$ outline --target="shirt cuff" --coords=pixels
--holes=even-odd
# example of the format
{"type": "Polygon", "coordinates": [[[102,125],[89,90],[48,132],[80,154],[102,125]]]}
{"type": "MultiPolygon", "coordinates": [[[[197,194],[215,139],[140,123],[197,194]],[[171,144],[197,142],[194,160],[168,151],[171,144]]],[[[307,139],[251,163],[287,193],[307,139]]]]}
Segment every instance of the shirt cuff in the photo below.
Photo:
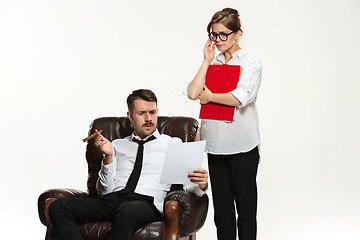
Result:
{"type": "Polygon", "coordinates": [[[194,194],[200,197],[204,195],[204,193],[205,195],[207,190],[203,191],[198,185],[190,185],[188,186],[187,186],[185,190],[194,194]]]}
{"type": "Polygon", "coordinates": [[[103,160],[101,162],[101,173],[107,176],[111,174],[110,173],[114,171],[115,170],[115,166],[114,159],[110,164],[104,165],[103,160]]]}
{"type": "Polygon", "coordinates": [[[241,106],[245,106],[247,103],[246,99],[248,99],[248,96],[250,92],[250,91],[248,88],[245,92],[242,88],[237,88],[232,91],[231,92],[232,95],[239,100],[240,103],[241,101],[241,106]]]}

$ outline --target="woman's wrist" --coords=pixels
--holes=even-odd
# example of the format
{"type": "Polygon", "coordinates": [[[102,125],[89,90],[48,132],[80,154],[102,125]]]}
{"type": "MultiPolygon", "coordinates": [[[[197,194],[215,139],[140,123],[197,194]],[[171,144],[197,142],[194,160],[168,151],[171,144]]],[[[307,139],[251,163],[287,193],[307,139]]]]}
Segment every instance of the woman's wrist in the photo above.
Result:
{"type": "Polygon", "coordinates": [[[211,62],[211,60],[205,59],[204,59],[202,63],[205,65],[209,66],[211,62]]]}

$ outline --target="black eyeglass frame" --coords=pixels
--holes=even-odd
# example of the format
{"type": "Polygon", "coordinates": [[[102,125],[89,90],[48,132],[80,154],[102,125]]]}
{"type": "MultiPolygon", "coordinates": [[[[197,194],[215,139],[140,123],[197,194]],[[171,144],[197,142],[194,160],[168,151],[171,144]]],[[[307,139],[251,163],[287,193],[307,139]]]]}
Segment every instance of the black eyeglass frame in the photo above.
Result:
{"type": "Polygon", "coordinates": [[[216,41],[218,38],[219,36],[220,41],[224,42],[228,40],[228,36],[232,34],[233,33],[237,32],[238,31],[233,31],[229,33],[226,33],[222,32],[218,33],[210,32],[208,35],[208,36],[211,41],[216,41]],[[215,35],[215,36],[214,40],[212,39],[211,35],[215,35]],[[225,40],[222,39],[221,36],[225,36],[225,40]]]}

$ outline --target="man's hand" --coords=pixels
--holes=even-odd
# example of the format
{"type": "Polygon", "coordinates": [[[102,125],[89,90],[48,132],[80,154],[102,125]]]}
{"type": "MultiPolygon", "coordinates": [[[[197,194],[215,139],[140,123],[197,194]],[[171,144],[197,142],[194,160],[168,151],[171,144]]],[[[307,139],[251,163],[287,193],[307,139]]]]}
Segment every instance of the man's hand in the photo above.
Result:
{"type": "Polygon", "coordinates": [[[195,171],[189,173],[188,176],[189,180],[193,183],[199,184],[198,185],[203,191],[207,190],[208,186],[208,173],[205,169],[199,168],[197,168],[193,170],[195,171]]]}
{"type": "Polygon", "coordinates": [[[105,155],[104,162],[105,165],[111,163],[112,161],[112,154],[113,154],[112,150],[112,146],[110,142],[101,134],[99,133],[97,129],[94,130],[98,133],[97,134],[95,137],[95,146],[105,155]]]}

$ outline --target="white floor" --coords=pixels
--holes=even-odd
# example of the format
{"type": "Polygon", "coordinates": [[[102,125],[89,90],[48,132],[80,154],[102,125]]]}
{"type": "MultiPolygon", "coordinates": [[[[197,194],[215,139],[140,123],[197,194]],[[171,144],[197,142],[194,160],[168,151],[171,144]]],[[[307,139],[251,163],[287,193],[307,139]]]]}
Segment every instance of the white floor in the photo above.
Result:
{"type": "MultiPolygon", "coordinates": [[[[274,217],[264,215],[261,211],[262,206],[260,204],[258,214],[258,230],[257,239],[260,240],[334,240],[360,240],[360,219],[359,215],[344,216],[338,216],[339,220],[329,220],[324,216],[316,216],[310,215],[307,216],[298,212],[294,209],[295,214],[292,216],[288,216],[281,219],[274,217]]],[[[213,220],[213,207],[210,205],[207,219],[202,229],[197,233],[197,239],[202,240],[216,240],[216,229],[213,220]]]]}
{"type": "MultiPolygon", "coordinates": [[[[264,221],[259,218],[258,225],[258,240],[330,240],[360,240],[360,222],[354,220],[346,222],[342,221],[336,222],[323,220],[321,221],[310,221],[306,222],[298,221],[264,221]]],[[[46,229],[39,221],[36,212],[31,212],[32,216],[20,215],[16,214],[16,210],[12,209],[14,213],[12,217],[1,218],[2,234],[2,239],[20,239],[35,240],[44,239],[46,229]]],[[[207,220],[204,226],[197,234],[197,239],[202,240],[216,240],[216,234],[214,225],[212,219],[212,213],[209,212],[207,220]]]]}

